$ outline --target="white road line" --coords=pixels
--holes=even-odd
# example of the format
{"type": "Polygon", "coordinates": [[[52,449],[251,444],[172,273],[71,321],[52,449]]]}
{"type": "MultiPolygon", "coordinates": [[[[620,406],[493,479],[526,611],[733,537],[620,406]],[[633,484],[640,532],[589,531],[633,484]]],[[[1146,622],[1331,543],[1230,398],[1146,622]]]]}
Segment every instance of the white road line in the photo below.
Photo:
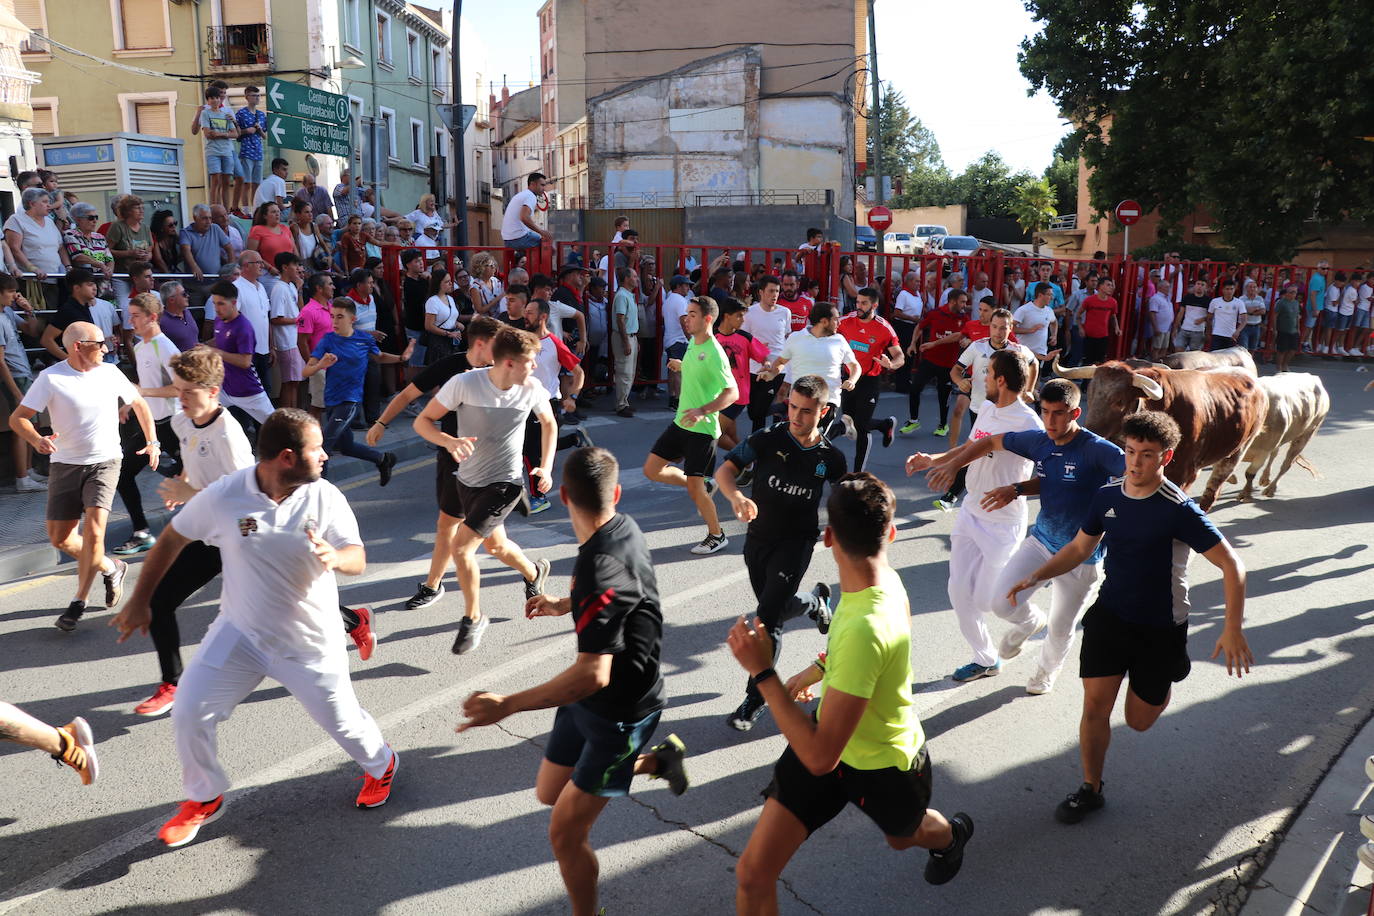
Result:
{"type": "MultiPolygon", "coordinates": [[[[166,819],[164,815],[135,828],[28,881],[0,893],[0,915],[20,910],[55,889],[126,854],[144,844],[155,841],[156,833],[166,819]]],[[[552,642],[437,693],[381,716],[378,721],[384,732],[395,730],[405,723],[440,708],[451,706],[481,684],[490,685],[567,652],[569,647],[562,640],[552,642]]],[[[322,742],[250,777],[241,788],[231,791],[225,802],[240,802],[267,786],[287,780],[330,756],[341,753],[333,741],[322,742]]],[[[663,602],[663,610],[692,601],[746,578],[748,570],[742,569],[667,597],[663,602]]],[[[418,559],[428,559],[428,553],[418,559]]]]}

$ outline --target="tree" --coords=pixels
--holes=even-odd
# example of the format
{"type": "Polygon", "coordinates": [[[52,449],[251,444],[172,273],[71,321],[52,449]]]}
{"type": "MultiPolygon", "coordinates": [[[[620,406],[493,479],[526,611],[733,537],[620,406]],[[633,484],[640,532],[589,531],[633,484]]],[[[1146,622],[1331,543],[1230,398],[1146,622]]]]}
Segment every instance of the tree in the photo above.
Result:
{"type": "Polygon", "coordinates": [[[989,151],[968,166],[953,182],[958,201],[967,205],[969,218],[1013,218],[1018,185],[1034,178],[1027,172],[1014,173],[998,153],[989,151]]]}
{"type": "Polygon", "coordinates": [[[1342,3],[1337,0],[1214,0],[1203,3],[1177,3],[1170,0],[1027,0],[1027,7],[1044,29],[1021,44],[1020,67],[1034,89],[1046,89],[1072,121],[1084,128],[1082,155],[1093,172],[1088,183],[1092,207],[1102,213],[1127,196],[1160,210],[1167,230],[1200,205],[1210,211],[1214,223],[1242,257],[1259,260],[1286,259],[1303,237],[1305,220],[1374,219],[1374,144],[1359,139],[1374,132],[1374,67],[1368,66],[1368,49],[1374,45],[1374,20],[1367,3],[1342,3]]]}
{"type": "Polygon", "coordinates": [[[1013,212],[1020,226],[1031,235],[1034,255],[1039,256],[1041,239],[1038,233],[1044,230],[1058,214],[1055,205],[1055,192],[1046,178],[1028,179],[1017,187],[1015,200],[1013,204],[1013,212]]]}
{"type": "MultiPolygon", "coordinates": [[[[939,206],[954,202],[953,179],[945,165],[935,135],[912,115],[901,93],[888,86],[883,94],[879,121],[881,140],[883,174],[902,186],[902,193],[895,195],[888,203],[896,209],[924,206],[939,206]]],[[[867,148],[868,161],[873,162],[873,137],[870,133],[867,148]]]]}
{"type": "Polygon", "coordinates": [[[1044,172],[1043,178],[1052,189],[1056,206],[1059,213],[1076,213],[1078,208],[1078,190],[1079,168],[1078,159],[1068,160],[1056,156],[1044,172]]]}

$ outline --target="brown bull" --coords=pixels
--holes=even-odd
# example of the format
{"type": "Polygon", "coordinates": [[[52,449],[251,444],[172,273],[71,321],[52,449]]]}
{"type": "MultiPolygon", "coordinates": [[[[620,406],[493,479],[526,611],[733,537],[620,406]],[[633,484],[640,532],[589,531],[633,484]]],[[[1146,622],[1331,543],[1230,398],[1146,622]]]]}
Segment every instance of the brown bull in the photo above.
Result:
{"type": "Polygon", "coordinates": [[[1144,409],[1163,410],[1177,422],[1183,435],[1165,476],[1187,491],[1205,466],[1214,467],[1198,505],[1205,511],[1209,510],[1223,481],[1228,478],[1262,427],[1267,411],[1267,397],[1254,375],[1243,369],[1180,370],[1152,368],[1135,369],[1117,360],[1092,367],[1061,369],[1056,362],[1053,369],[1065,378],[1089,379],[1083,425],[1105,438],[1118,439],[1125,417],[1144,409]]]}

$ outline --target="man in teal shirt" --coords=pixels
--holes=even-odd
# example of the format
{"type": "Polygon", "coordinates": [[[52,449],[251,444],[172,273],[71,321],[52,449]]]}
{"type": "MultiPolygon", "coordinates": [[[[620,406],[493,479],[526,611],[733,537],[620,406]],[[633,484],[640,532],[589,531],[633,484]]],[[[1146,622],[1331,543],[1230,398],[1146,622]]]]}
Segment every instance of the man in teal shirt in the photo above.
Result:
{"type": "Polygon", "coordinates": [[[638,288],[638,273],[631,267],[616,268],[617,286],[613,300],[610,321],[611,350],[613,359],[613,373],[617,415],[624,417],[634,417],[634,411],[629,406],[629,396],[638,358],[639,311],[635,293],[638,288]]]}

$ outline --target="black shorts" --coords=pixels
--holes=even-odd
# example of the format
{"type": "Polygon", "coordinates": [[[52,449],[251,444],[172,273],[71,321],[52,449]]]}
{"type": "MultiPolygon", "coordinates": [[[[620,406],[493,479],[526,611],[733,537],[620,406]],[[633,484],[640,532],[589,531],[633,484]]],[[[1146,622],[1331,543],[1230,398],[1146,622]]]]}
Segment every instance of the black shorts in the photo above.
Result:
{"type": "Polygon", "coordinates": [[[457,517],[462,517],[466,526],[485,538],[503,524],[506,518],[518,503],[523,493],[523,485],[518,482],[498,482],[475,488],[467,486],[455,477],[459,512],[457,517]]]}
{"type": "Polygon", "coordinates": [[[747,408],[747,404],[734,403],[720,412],[726,418],[733,420],[739,417],[747,408]]]}
{"type": "Polygon", "coordinates": [[[687,477],[707,477],[714,473],[716,458],[715,438],[682,428],[674,421],[660,436],[651,449],[651,453],[671,463],[682,462],[683,470],[687,477]]]}
{"type": "Polygon", "coordinates": [[[1191,663],[1187,648],[1187,623],[1164,628],[1144,626],[1124,620],[1098,602],[1089,609],[1083,620],[1083,637],[1080,649],[1080,678],[1127,676],[1131,691],[1150,706],[1162,706],[1167,701],[1172,683],[1184,680],[1191,671],[1191,663]]]}
{"type": "Polygon", "coordinates": [[[665,358],[670,359],[683,359],[688,348],[688,343],[684,341],[678,341],[666,348],[664,352],[665,358]]]}
{"type": "Polygon", "coordinates": [[[448,516],[460,519],[464,518],[463,506],[458,493],[459,486],[455,473],[458,465],[442,450],[436,460],[436,501],[439,509],[448,516]]]}
{"type": "Polygon", "coordinates": [[[1299,334],[1296,332],[1277,332],[1275,336],[1275,347],[1276,351],[1281,352],[1295,351],[1299,349],[1299,334]]]}
{"type": "Polygon", "coordinates": [[[575,703],[558,708],[553,726],[546,743],[545,759],[558,766],[572,767],[571,782],[587,794],[604,797],[628,795],[637,757],[650,740],[661,716],[661,711],[656,711],[635,722],[617,722],[603,717],[575,703]]]}
{"type": "Polygon", "coordinates": [[[773,779],[762,794],[777,801],[803,823],[809,835],[834,818],[850,803],[855,804],[876,823],[886,836],[911,838],[920,827],[931,798],[932,775],[928,753],[924,745],[918,752],[912,767],[905,771],[892,767],[876,770],[859,770],[842,763],[833,771],[822,776],[813,775],[801,762],[789,745],[775,765],[773,779]]]}

